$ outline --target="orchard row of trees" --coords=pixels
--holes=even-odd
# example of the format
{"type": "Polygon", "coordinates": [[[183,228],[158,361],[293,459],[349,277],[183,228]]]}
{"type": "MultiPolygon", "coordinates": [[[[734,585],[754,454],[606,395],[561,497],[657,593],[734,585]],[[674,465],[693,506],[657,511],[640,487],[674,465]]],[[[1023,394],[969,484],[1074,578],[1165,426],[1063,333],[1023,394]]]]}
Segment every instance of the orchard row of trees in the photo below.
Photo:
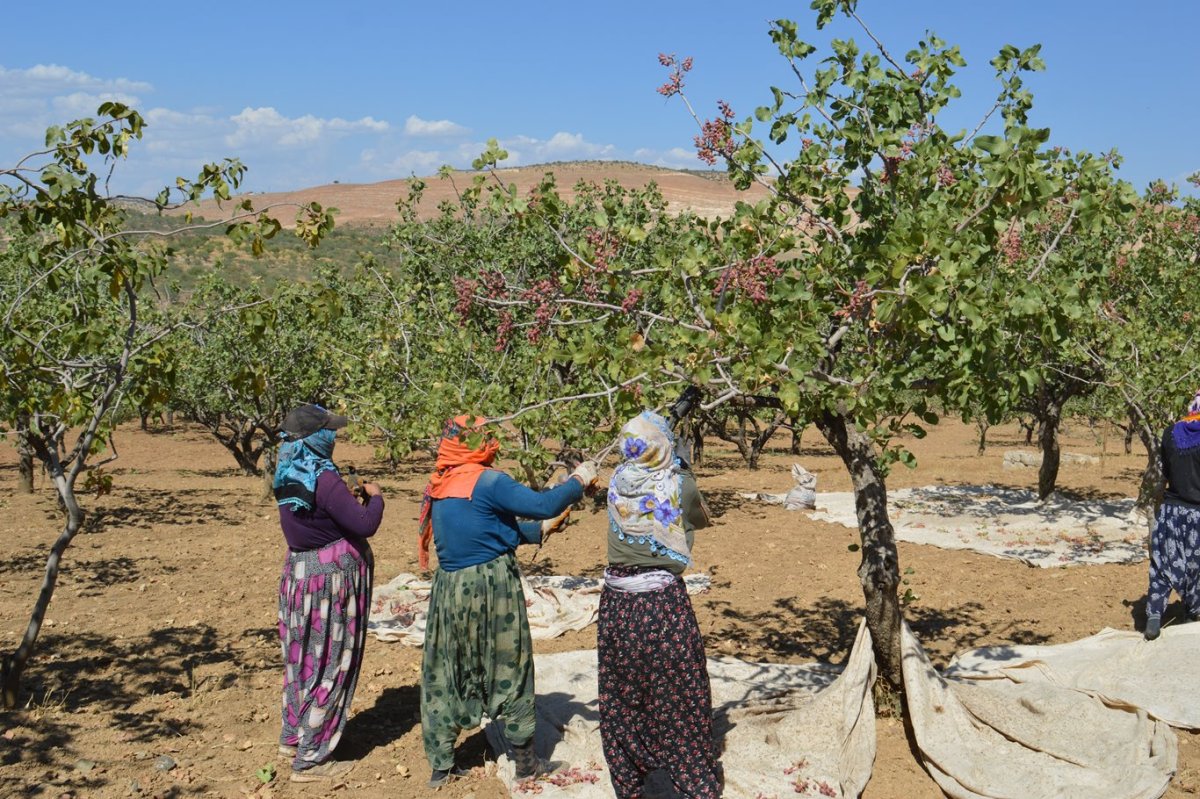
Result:
{"type": "MultiPolygon", "coordinates": [[[[691,385],[703,396],[684,427],[698,442],[732,418],[749,460],[776,429],[815,426],[843,460],[854,485],[862,541],[859,577],[882,676],[900,685],[898,559],[885,499],[888,468],[912,461],[898,434],[920,435],[946,413],[986,425],[1019,415],[1034,420],[1044,457],[1038,489],[1048,496],[1057,477],[1059,425],[1073,402],[1136,433],[1148,452],[1141,502],[1153,506],[1161,489],[1157,436],[1200,380],[1188,352],[1198,328],[1188,290],[1200,240],[1200,205],[1159,183],[1140,194],[1116,177],[1117,155],[1073,152],[1030,123],[1033,100],[1023,78],[1043,66],[1036,48],[1003,47],[993,62],[999,89],[989,101],[970,100],[979,121],[971,129],[948,129],[939,120],[962,99],[953,79],[965,61],[957,48],[930,35],[900,57],[874,36],[849,0],[814,0],[816,23],[852,26],[863,43],[837,37],[822,55],[785,19],[770,26],[787,81],[764,92],[764,104],[744,117],[722,102],[705,120],[686,99],[692,61],[663,54],[664,96],[677,97],[697,120],[699,157],[724,164],[737,186],[763,185],[769,196],[716,220],[669,212],[656,187],[584,186],[566,200],[550,175],[529,194],[504,184],[495,169],[507,155],[493,142],[476,162],[477,175],[431,216],[416,213],[426,184],[414,179],[387,240],[396,257],[386,269],[371,258],[271,290],[213,275],[183,298],[163,285],[172,231],[201,225],[180,217],[180,228],[137,231],[123,223],[123,204],[100,194],[93,161],[122,157],[141,129],[140,116],[118,104],[48,135],[46,150],[1,173],[0,214],[9,218],[0,265],[5,286],[1,416],[21,448],[45,467],[67,512],[29,628],[19,648],[5,659],[5,701],[11,703],[53,588],[58,560],[81,524],[75,486],[115,454],[111,430],[121,416],[173,408],[210,429],[246,472],[270,471],[272,443],[288,407],[314,400],[344,409],[392,462],[431,442],[445,416],[467,408],[501,422],[528,480],[539,483],[563,447],[603,456],[619,423],[643,407],[663,407],[691,385]]],[[[153,200],[162,211],[210,192],[228,200],[243,171],[231,160],[153,200]]],[[[226,231],[258,252],[280,228],[278,220],[233,201],[226,231]]],[[[295,232],[314,245],[332,224],[330,210],[301,208],[295,232]]]]}

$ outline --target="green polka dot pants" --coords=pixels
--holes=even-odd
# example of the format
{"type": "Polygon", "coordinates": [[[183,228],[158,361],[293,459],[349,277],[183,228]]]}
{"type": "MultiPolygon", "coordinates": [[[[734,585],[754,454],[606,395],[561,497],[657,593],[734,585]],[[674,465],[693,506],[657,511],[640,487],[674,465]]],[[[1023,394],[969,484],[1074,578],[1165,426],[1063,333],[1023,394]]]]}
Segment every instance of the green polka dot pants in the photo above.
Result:
{"type": "Polygon", "coordinates": [[[438,569],[434,575],[426,627],[423,658],[421,708],[424,747],[432,769],[450,769],[453,765],[453,747],[461,730],[479,727],[483,715],[502,723],[505,736],[512,745],[523,745],[532,738],[535,722],[533,653],[520,575],[513,554],[505,554],[486,563],[450,572],[438,569]]]}

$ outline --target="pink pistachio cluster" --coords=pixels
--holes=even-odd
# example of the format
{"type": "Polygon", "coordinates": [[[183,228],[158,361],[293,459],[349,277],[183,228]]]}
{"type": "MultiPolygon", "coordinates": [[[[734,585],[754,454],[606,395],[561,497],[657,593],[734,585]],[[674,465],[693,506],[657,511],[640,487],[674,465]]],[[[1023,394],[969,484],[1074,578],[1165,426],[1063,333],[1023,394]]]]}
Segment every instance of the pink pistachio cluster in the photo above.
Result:
{"type": "Polygon", "coordinates": [[[860,318],[870,306],[870,287],[865,280],[858,280],[855,284],[854,289],[848,293],[847,303],[840,309],[834,312],[834,315],[844,319],[860,318]]]}
{"type": "Polygon", "coordinates": [[[526,333],[527,340],[532,344],[536,344],[548,328],[551,320],[555,314],[555,307],[551,299],[558,293],[558,285],[554,279],[548,278],[538,281],[521,293],[521,299],[536,304],[534,315],[534,323],[526,333]]]}
{"type": "Polygon", "coordinates": [[[1021,260],[1024,254],[1021,231],[1017,227],[1015,221],[1001,237],[999,242],[1002,255],[1004,256],[1006,263],[1011,264],[1021,260]]]}
{"type": "Polygon", "coordinates": [[[513,315],[510,311],[505,310],[500,312],[497,326],[494,350],[498,352],[503,351],[508,345],[514,325],[513,315]]]}
{"type": "Polygon", "coordinates": [[[719,296],[731,289],[743,292],[752,302],[765,302],[768,297],[768,289],[770,282],[782,275],[782,270],[771,256],[757,255],[747,260],[738,262],[726,268],[722,273],[713,291],[713,296],[719,296]]]}
{"type": "Polygon", "coordinates": [[[954,185],[958,181],[953,172],[945,163],[939,166],[936,176],[938,187],[949,187],[954,185]]]}
{"type": "Polygon", "coordinates": [[[643,296],[642,290],[634,288],[630,290],[622,301],[621,306],[622,312],[627,314],[637,307],[643,296]]]}
{"type": "Polygon", "coordinates": [[[485,296],[491,299],[505,299],[508,294],[506,282],[502,273],[497,270],[482,270],[479,274],[479,281],[482,286],[485,296]]]}
{"type": "Polygon", "coordinates": [[[732,121],[734,117],[733,109],[722,99],[718,104],[721,117],[703,122],[701,126],[701,134],[694,139],[698,157],[709,165],[714,165],[719,158],[727,158],[732,155],[734,147],[732,121]]]}
{"type": "Polygon", "coordinates": [[[457,299],[453,310],[461,319],[465,321],[474,303],[475,293],[479,286],[478,281],[455,276],[452,280],[457,299]]]}
{"type": "Polygon", "coordinates": [[[670,70],[668,80],[658,88],[657,92],[668,98],[683,91],[683,76],[692,69],[693,59],[689,56],[679,61],[674,54],[660,53],[658,57],[659,63],[670,70]]]}
{"type": "Polygon", "coordinates": [[[596,300],[600,293],[602,285],[599,276],[607,273],[611,260],[615,258],[618,252],[618,244],[616,238],[607,230],[596,228],[588,228],[585,233],[585,237],[593,252],[591,264],[584,263],[585,267],[591,267],[585,274],[581,282],[580,291],[590,300],[596,300]]]}

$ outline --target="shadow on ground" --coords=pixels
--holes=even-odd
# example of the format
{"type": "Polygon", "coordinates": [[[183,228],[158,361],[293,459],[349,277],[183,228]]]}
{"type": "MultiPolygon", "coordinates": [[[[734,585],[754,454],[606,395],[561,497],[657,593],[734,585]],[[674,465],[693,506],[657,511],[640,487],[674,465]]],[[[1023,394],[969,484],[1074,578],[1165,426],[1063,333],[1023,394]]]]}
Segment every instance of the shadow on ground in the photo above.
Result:
{"type": "MultiPolygon", "coordinates": [[[[810,605],[802,605],[794,598],[781,598],[768,611],[749,613],[738,610],[725,600],[706,599],[707,604],[723,621],[706,633],[709,655],[728,654],[755,659],[777,660],[784,658],[835,663],[843,662],[854,642],[862,615],[862,606],[837,599],[821,599],[810,605]]],[[[955,641],[953,649],[959,651],[1001,639],[1020,645],[1047,643],[1051,637],[1038,631],[1034,622],[1010,622],[1000,625],[985,622],[985,608],[977,603],[967,603],[942,610],[910,606],[904,609],[905,618],[920,640],[955,641]]]]}

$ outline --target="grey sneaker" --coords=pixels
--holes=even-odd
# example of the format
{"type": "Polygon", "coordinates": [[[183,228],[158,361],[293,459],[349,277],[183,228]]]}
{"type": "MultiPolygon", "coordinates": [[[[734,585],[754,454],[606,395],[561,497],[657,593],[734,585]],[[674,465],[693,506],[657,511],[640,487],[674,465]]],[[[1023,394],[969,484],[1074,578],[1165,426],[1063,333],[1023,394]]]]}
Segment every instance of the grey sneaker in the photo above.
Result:
{"type": "Polygon", "coordinates": [[[329,760],[315,766],[302,770],[293,770],[290,777],[290,781],[300,783],[329,781],[336,782],[347,775],[352,769],[354,765],[351,761],[339,761],[329,760]]]}

